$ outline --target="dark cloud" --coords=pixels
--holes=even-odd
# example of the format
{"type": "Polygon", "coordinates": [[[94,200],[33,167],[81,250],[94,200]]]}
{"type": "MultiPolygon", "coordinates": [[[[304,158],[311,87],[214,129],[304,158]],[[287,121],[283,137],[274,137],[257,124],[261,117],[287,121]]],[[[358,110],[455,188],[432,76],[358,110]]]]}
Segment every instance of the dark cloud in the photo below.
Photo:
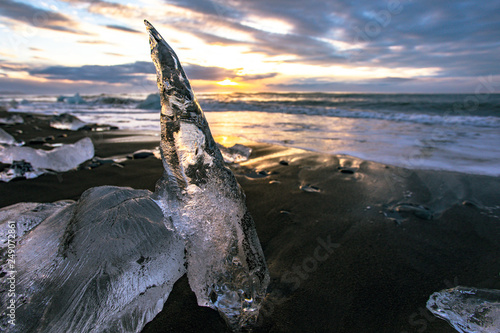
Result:
{"type": "Polygon", "coordinates": [[[25,23],[38,28],[50,29],[51,30],[66,32],[81,34],[88,34],[70,27],[78,26],[78,23],[73,21],[69,18],[59,13],[35,7],[30,5],[9,0],[2,0],[0,3],[0,13],[4,16],[17,21],[25,23]]]}
{"type": "Polygon", "coordinates": [[[239,75],[237,78],[241,81],[246,81],[261,80],[275,77],[280,74],[275,72],[273,73],[258,74],[244,75],[239,75]]]}
{"type": "MultiPolygon", "coordinates": [[[[147,62],[137,61],[139,62],[117,65],[104,66],[96,65],[87,65],[79,67],[58,66],[54,66],[43,68],[32,68],[20,67],[18,70],[28,71],[30,75],[53,80],[88,81],[114,83],[120,83],[135,82],[145,80],[148,76],[156,73],[152,62],[147,62]]],[[[227,69],[218,67],[207,67],[194,64],[186,64],[184,67],[186,73],[191,80],[204,80],[217,81],[239,77],[245,80],[254,80],[266,77],[271,77],[276,75],[275,73],[267,74],[259,77],[259,75],[239,76],[236,70],[227,69]]],[[[11,69],[13,65],[0,63],[0,68],[7,65],[6,69],[11,69]]]]}
{"type": "Polygon", "coordinates": [[[41,77],[53,80],[89,81],[97,82],[120,83],[135,81],[143,79],[144,75],[140,76],[140,74],[154,74],[155,72],[154,65],[150,62],[139,62],[127,64],[106,66],[94,65],[87,65],[79,67],[53,66],[41,69],[33,69],[29,71],[30,75],[41,77]]]}
{"type": "Polygon", "coordinates": [[[183,66],[186,73],[190,80],[207,80],[218,81],[223,80],[227,78],[232,78],[236,76],[236,72],[237,71],[218,67],[208,67],[192,64],[188,64],[183,66]]]}
{"type": "Polygon", "coordinates": [[[141,33],[143,32],[133,29],[124,26],[116,25],[106,25],[107,28],[121,31],[125,32],[136,33],[141,33]]]}
{"type": "Polygon", "coordinates": [[[78,43],[87,44],[113,44],[105,41],[99,40],[81,40],[79,41],[78,42],[78,43]]]}
{"type": "Polygon", "coordinates": [[[18,79],[6,77],[0,77],[0,94],[20,94],[24,93],[29,94],[35,93],[42,94],[52,94],[55,92],[62,94],[73,94],[77,92],[82,92],[94,94],[107,93],[121,93],[125,90],[141,93],[151,93],[157,91],[155,80],[143,81],[141,85],[135,84],[111,84],[104,82],[95,82],[77,81],[73,82],[63,81],[53,81],[49,83],[35,80],[23,79],[18,79]]]}
{"type": "Polygon", "coordinates": [[[399,92],[404,93],[412,92],[415,93],[436,93],[436,86],[440,86],[440,93],[466,93],[472,91],[477,88],[477,83],[473,80],[457,80],[453,78],[419,78],[413,79],[390,77],[385,78],[357,80],[353,81],[332,80],[321,78],[315,78],[301,79],[285,84],[271,84],[265,85],[270,89],[278,91],[321,91],[344,92],[368,92],[391,93],[399,92]]]}

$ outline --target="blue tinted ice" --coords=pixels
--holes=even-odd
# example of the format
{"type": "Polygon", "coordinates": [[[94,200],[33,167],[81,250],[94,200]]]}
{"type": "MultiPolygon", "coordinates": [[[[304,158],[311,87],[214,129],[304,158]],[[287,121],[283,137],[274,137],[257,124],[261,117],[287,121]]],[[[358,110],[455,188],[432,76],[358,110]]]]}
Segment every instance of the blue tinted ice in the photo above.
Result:
{"type": "Polygon", "coordinates": [[[477,333],[496,333],[500,332],[500,290],[488,289],[479,289],[459,286],[457,287],[437,292],[431,295],[427,303],[427,307],[434,315],[443,319],[450,323],[458,332],[477,333]]]}

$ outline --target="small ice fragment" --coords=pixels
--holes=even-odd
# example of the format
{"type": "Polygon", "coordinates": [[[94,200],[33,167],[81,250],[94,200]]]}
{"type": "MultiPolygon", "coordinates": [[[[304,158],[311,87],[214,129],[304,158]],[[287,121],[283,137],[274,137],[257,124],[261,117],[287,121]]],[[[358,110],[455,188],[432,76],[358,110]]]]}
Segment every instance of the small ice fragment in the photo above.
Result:
{"type": "Polygon", "coordinates": [[[440,291],[431,295],[426,306],[434,315],[447,321],[459,332],[464,333],[498,333],[500,326],[500,290],[492,289],[481,289],[458,286],[457,287],[440,291]]]}
{"type": "Polygon", "coordinates": [[[24,119],[19,115],[15,114],[12,114],[5,118],[0,118],[0,124],[12,125],[17,124],[22,124],[24,123],[24,119]]]}
{"type": "Polygon", "coordinates": [[[8,133],[2,129],[0,127],[0,144],[4,144],[11,145],[15,144],[16,142],[15,138],[8,133]]]}
{"type": "Polygon", "coordinates": [[[238,163],[243,162],[248,160],[251,154],[252,150],[251,148],[240,144],[236,144],[228,148],[218,144],[217,145],[224,159],[224,163],[238,163]]]}
{"type": "Polygon", "coordinates": [[[0,172],[0,181],[8,182],[13,179],[20,178],[30,179],[35,178],[46,172],[40,169],[34,170],[31,164],[22,160],[20,161],[14,161],[8,169],[0,172]]]}
{"type": "Polygon", "coordinates": [[[85,126],[87,124],[78,118],[77,117],[67,113],[63,113],[63,114],[56,116],[53,117],[50,121],[50,126],[57,129],[66,130],[71,130],[75,131],[85,126]]]}
{"type": "Polygon", "coordinates": [[[62,172],[69,171],[94,156],[94,147],[90,138],[84,138],[73,144],[67,144],[49,151],[27,147],[4,147],[0,146],[0,162],[7,164],[11,164],[15,161],[19,161],[23,160],[31,164],[34,169],[47,169],[62,172]]]}
{"type": "Polygon", "coordinates": [[[300,190],[307,192],[316,193],[322,192],[321,191],[321,189],[315,186],[309,184],[305,184],[300,186],[300,190]]]}

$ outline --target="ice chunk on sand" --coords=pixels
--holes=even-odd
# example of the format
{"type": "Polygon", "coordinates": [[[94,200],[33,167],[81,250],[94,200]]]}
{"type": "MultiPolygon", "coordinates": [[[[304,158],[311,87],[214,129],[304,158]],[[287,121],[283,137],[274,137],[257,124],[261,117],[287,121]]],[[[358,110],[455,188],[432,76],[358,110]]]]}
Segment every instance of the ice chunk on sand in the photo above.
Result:
{"type": "Polygon", "coordinates": [[[0,146],[0,162],[7,164],[11,164],[15,161],[25,160],[23,161],[30,163],[33,169],[46,169],[61,172],[69,171],[94,156],[94,147],[90,138],[84,138],[73,144],[62,145],[61,147],[57,147],[49,151],[27,147],[8,147],[0,146]]]}
{"type": "Polygon", "coordinates": [[[86,125],[86,123],[82,121],[78,118],[77,117],[67,113],[63,113],[63,114],[55,116],[50,120],[50,126],[57,129],[66,130],[71,130],[75,131],[78,130],[86,125]]]}
{"type": "Polygon", "coordinates": [[[431,295],[427,303],[427,308],[436,316],[448,321],[458,332],[477,333],[498,333],[500,330],[500,290],[490,289],[480,289],[458,286],[457,287],[437,292],[431,295]]]}
{"type": "Polygon", "coordinates": [[[217,145],[226,163],[238,163],[242,162],[247,161],[251,154],[252,150],[251,148],[240,144],[236,144],[228,148],[218,144],[217,145]]]}
{"type": "Polygon", "coordinates": [[[255,228],[254,222],[245,205],[245,196],[234,175],[225,165],[221,154],[210,132],[208,124],[191,88],[190,84],[175,53],[154,28],[146,21],[146,25],[150,38],[151,56],[156,68],[158,88],[161,95],[161,120],[162,140],[160,146],[163,158],[164,172],[163,178],[158,181],[154,199],[163,210],[167,224],[184,238],[186,246],[187,273],[190,285],[197,297],[198,304],[217,309],[233,330],[239,330],[244,326],[255,322],[270,279],[263,253],[255,228]]]}
{"type": "MultiPolygon", "coordinates": [[[[23,228],[23,222],[31,226],[31,230],[18,238],[15,250],[16,256],[16,326],[7,323],[6,306],[1,307],[0,328],[8,332],[138,332],[160,312],[175,282],[185,273],[184,260],[184,243],[163,225],[163,213],[150,198],[151,191],[105,186],[86,190],[77,203],[35,204],[31,203],[11,206],[0,210],[2,230],[10,228],[8,221],[14,221],[17,228],[23,228]],[[34,209],[42,209],[38,214],[32,214],[34,209]]],[[[0,303],[5,305],[11,300],[5,287],[0,293],[0,303]]],[[[0,283],[6,287],[10,273],[0,274],[0,283]]],[[[1,261],[2,267],[6,268],[6,257],[2,256],[1,261]]]]}
{"type": "Polygon", "coordinates": [[[0,144],[14,145],[16,142],[15,138],[8,133],[2,129],[0,127],[0,144]]]}
{"type": "Polygon", "coordinates": [[[40,169],[34,170],[31,164],[24,161],[14,161],[8,169],[0,172],[0,181],[8,182],[12,180],[12,179],[21,178],[31,179],[40,176],[47,171],[40,169]]]}
{"type": "Polygon", "coordinates": [[[16,124],[20,124],[24,123],[24,119],[19,115],[15,114],[12,114],[7,117],[3,118],[0,118],[0,124],[6,124],[11,125],[16,124]]]}

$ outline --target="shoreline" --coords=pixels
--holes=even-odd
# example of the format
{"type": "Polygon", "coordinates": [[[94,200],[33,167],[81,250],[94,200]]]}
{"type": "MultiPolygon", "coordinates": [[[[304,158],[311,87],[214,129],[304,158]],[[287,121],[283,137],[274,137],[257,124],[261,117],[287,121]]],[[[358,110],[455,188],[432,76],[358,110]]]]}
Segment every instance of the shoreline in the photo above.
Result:
{"type": "MultiPolygon", "coordinates": [[[[445,322],[435,317],[425,309],[425,302],[433,292],[458,285],[482,288],[500,289],[500,219],[499,194],[500,177],[474,175],[448,171],[412,170],[367,161],[344,155],[330,155],[266,144],[244,142],[233,139],[254,149],[248,161],[230,166],[246,194],[247,206],[255,221],[258,234],[265,254],[272,280],[256,332],[456,332],[445,322]]],[[[1,184],[0,208],[19,202],[50,202],[66,199],[76,200],[87,188],[103,185],[114,185],[153,190],[163,170],[161,160],[152,157],[124,160],[121,167],[105,164],[89,170],[77,170],[25,180],[15,180],[1,184]]],[[[159,136],[130,131],[64,131],[48,128],[40,115],[33,115],[20,125],[0,125],[5,130],[24,142],[34,137],[55,136],[51,142],[72,143],[85,136],[92,138],[98,157],[125,156],[141,149],[153,149],[158,145],[159,136]],[[15,135],[13,131],[21,129],[24,133],[15,135]],[[56,137],[64,133],[68,137],[56,137]]],[[[185,277],[177,282],[162,312],[144,328],[143,332],[223,332],[225,327],[218,314],[211,309],[198,307],[185,277]]],[[[30,147],[43,148],[39,143],[30,147]]]]}

